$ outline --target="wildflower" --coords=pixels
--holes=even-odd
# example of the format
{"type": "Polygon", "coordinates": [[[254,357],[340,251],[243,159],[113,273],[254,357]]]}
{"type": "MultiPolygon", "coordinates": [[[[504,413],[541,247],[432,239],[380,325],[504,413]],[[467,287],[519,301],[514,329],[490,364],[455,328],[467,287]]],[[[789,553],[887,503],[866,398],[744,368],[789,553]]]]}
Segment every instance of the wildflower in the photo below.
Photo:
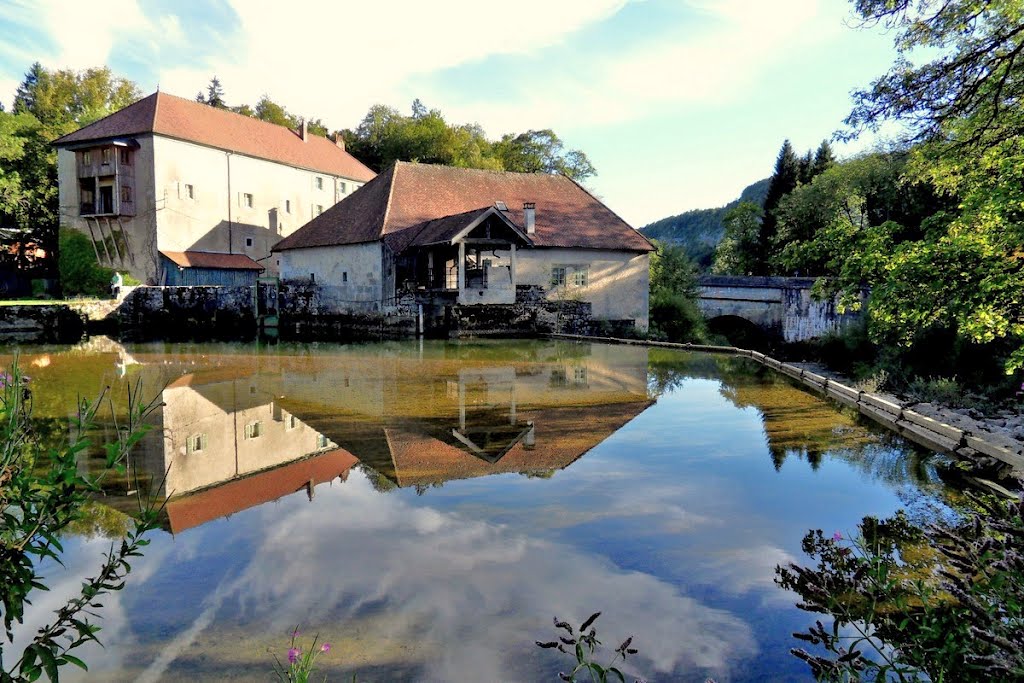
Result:
{"type": "Polygon", "coordinates": [[[289,649],[288,654],[288,661],[293,664],[297,661],[301,653],[299,649],[294,647],[289,649]]]}
{"type": "Polygon", "coordinates": [[[291,633],[292,638],[295,638],[302,634],[301,633],[297,628],[291,633]]]}
{"type": "Polygon", "coordinates": [[[842,535],[839,531],[835,531],[833,535],[833,540],[838,542],[839,541],[844,540],[842,535]]]}
{"type": "Polygon", "coordinates": [[[331,644],[324,642],[321,646],[321,652],[325,653],[329,652],[331,648],[331,644]]]}

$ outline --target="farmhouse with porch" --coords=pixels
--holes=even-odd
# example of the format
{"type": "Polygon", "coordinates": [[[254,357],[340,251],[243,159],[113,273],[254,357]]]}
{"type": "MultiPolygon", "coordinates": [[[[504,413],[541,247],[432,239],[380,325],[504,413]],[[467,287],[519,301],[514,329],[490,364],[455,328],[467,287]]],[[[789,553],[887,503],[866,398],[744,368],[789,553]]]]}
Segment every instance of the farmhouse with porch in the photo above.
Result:
{"type": "Polygon", "coordinates": [[[649,258],[651,243],[579,184],[562,175],[502,172],[399,162],[273,247],[283,287],[314,283],[320,312],[379,313],[411,300],[433,312],[514,306],[526,300],[583,304],[593,319],[644,330],[648,327],[649,258]]]}

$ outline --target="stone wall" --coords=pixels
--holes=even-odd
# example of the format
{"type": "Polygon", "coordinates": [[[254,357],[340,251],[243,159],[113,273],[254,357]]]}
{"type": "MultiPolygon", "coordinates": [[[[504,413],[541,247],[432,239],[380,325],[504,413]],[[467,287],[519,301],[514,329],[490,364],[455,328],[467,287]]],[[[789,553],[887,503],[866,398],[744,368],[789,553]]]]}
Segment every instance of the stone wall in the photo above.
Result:
{"type": "Polygon", "coordinates": [[[197,340],[248,340],[256,336],[256,321],[253,287],[194,286],[190,287],[140,287],[133,290],[125,297],[118,309],[118,319],[121,338],[133,341],[156,340],[174,341],[197,340]]]}
{"type": "Polygon", "coordinates": [[[553,333],[584,334],[589,331],[592,320],[592,303],[584,301],[553,301],[546,299],[544,288],[534,285],[519,285],[517,289],[516,304],[468,305],[449,306],[447,323],[450,335],[501,335],[516,336],[553,333]]]}
{"type": "Polygon", "coordinates": [[[85,319],[68,305],[53,304],[51,305],[22,305],[0,306],[0,343],[77,343],[86,332],[85,319]]]}

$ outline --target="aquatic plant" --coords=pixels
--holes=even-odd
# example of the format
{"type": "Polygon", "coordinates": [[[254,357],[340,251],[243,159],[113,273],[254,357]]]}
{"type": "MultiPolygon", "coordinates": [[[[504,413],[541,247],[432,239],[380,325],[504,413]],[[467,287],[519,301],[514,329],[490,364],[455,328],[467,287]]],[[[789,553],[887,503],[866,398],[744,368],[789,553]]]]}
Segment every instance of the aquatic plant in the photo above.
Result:
{"type": "Polygon", "coordinates": [[[21,374],[16,364],[0,378],[0,604],[5,632],[0,641],[0,682],[36,680],[45,672],[51,681],[59,681],[59,667],[71,664],[87,670],[87,664],[70,652],[91,641],[98,642],[100,597],[122,589],[132,568],[129,559],[141,556],[141,549],[149,543],[143,536],[157,526],[158,508],[138,493],[139,513],[130,530],[110,547],[96,574],[82,583],[79,593],[56,610],[54,620],[40,628],[13,662],[4,660],[4,644],[13,642],[33,592],[49,590],[40,571],[44,559],[61,563],[61,535],[80,518],[89,494],[98,491],[105,475],[112,471],[124,472],[127,456],[147,431],[143,421],[156,405],[140,403],[140,385],[128,390],[127,422],[119,423],[105,390],[95,402],[79,402],[67,444],[56,448],[44,442],[32,427],[32,393],[28,377],[21,374]],[[104,470],[95,476],[79,474],[76,460],[92,446],[87,434],[95,429],[98,411],[109,404],[114,422],[114,441],[102,445],[106,459],[104,470]]]}
{"type": "MultiPolygon", "coordinates": [[[[315,634],[309,646],[304,652],[297,640],[301,634],[297,626],[292,632],[288,650],[285,655],[287,666],[279,659],[276,653],[273,654],[274,662],[274,672],[277,680],[289,683],[307,683],[313,674],[315,661],[320,655],[330,652],[332,646],[325,641],[318,646],[319,634],[315,634]]],[[[357,679],[353,674],[352,682],[357,679]]],[[[326,674],[322,680],[326,681],[326,674]]]]}
{"type": "Polygon", "coordinates": [[[624,663],[627,656],[637,654],[637,649],[631,647],[633,639],[631,635],[614,650],[615,654],[607,665],[602,666],[594,660],[596,649],[601,643],[597,638],[596,630],[593,625],[602,613],[596,612],[586,619],[576,630],[567,622],[554,618],[554,627],[569,635],[557,634],[557,639],[552,641],[536,641],[537,646],[544,649],[555,649],[575,659],[575,666],[569,673],[559,672],[560,680],[573,682],[587,680],[597,683],[606,683],[611,680],[617,680],[621,683],[625,683],[625,677],[621,670],[614,665],[620,657],[624,663]]]}
{"type": "Polygon", "coordinates": [[[803,549],[817,564],[804,568],[795,564],[776,568],[776,583],[801,595],[800,609],[831,616],[831,626],[819,620],[806,631],[793,636],[825,651],[817,654],[798,647],[790,652],[807,663],[818,680],[983,681],[1024,679],[1024,502],[975,498],[974,508],[957,521],[940,521],[918,528],[902,513],[883,521],[868,517],[860,523],[858,536],[847,540],[838,533],[827,539],[821,530],[810,531],[803,540],[803,549]]]}

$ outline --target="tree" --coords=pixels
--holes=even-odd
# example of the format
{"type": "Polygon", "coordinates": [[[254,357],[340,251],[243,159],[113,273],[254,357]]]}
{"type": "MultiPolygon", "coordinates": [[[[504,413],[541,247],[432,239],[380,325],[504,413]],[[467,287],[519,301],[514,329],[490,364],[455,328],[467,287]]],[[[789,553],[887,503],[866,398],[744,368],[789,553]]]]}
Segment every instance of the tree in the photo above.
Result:
{"type": "Polygon", "coordinates": [[[596,174],[596,170],[583,152],[578,150],[563,151],[564,145],[558,136],[550,129],[530,130],[520,134],[506,134],[494,146],[494,155],[500,159],[505,170],[523,172],[563,173],[579,183],[596,174]]]}
{"type": "Polygon", "coordinates": [[[823,140],[816,151],[811,166],[811,178],[815,177],[819,175],[835,164],[836,160],[832,148],[827,140],[823,140]]]}
{"type": "Polygon", "coordinates": [[[213,76],[207,88],[207,92],[205,100],[205,104],[220,109],[226,109],[227,107],[224,97],[223,89],[219,80],[216,76],[213,76]]]}
{"type": "Polygon", "coordinates": [[[1019,105],[1024,99],[1024,7],[1019,0],[855,0],[856,11],[866,25],[882,24],[896,32],[897,59],[889,71],[863,90],[854,93],[855,106],[846,120],[849,129],[842,137],[851,138],[866,129],[876,130],[883,121],[898,120],[910,126],[904,141],[909,143],[940,140],[956,146],[985,148],[1024,134],[1024,116],[1019,105]],[[917,59],[923,52],[928,61],[917,59]]]}
{"type": "MultiPolygon", "coordinates": [[[[9,246],[18,245],[22,255],[26,244],[35,243],[51,256],[55,256],[58,249],[57,233],[60,215],[57,196],[56,153],[50,143],[55,139],[92,122],[137,100],[140,94],[136,84],[116,76],[106,67],[76,71],[67,69],[51,71],[36,63],[32,65],[18,89],[12,112],[21,117],[18,122],[6,121],[3,145],[9,151],[2,172],[7,184],[7,202],[1,209],[0,222],[7,230],[4,240],[9,246]],[[15,196],[12,183],[16,176],[20,189],[15,196]]],[[[28,266],[24,259],[20,259],[22,266],[28,266]]],[[[55,269],[56,263],[50,263],[49,268],[55,269]]]]}
{"type": "Polygon", "coordinates": [[[1004,356],[1007,373],[1024,368],[1024,228],[1022,173],[1024,166],[1024,70],[1024,5],[1018,0],[990,0],[980,3],[963,0],[859,0],[856,8],[866,23],[884,23],[896,31],[897,59],[891,70],[856,95],[854,108],[847,120],[847,138],[887,120],[901,121],[909,127],[903,142],[914,143],[907,174],[947,194],[960,207],[930,222],[924,239],[906,244],[887,255],[886,279],[871,295],[872,335],[912,348],[927,330],[950,329],[963,344],[990,345],[989,356],[1004,356]],[[899,307],[895,297],[914,294],[899,307]]]}
{"type": "Polygon", "coordinates": [[[783,144],[777,157],[773,173],[770,179],[764,206],[764,215],[760,225],[755,253],[753,257],[753,274],[760,275],[767,274],[777,231],[777,220],[775,216],[775,210],[783,196],[795,189],[800,179],[800,163],[788,138],[783,144]]]}
{"type": "Polygon", "coordinates": [[[257,103],[254,110],[256,118],[278,125],[293,128],[297,128],[299,123],[297,119],[287,112],[285,108],[270,99],[268,95],[264,94],[257,103]]]}
{"type": "Polygon", "coordinates": [[[700,342],[705,338],[705,328],[703,317],[696,305],[697,278],[696,267],[682,248],[655,241],[655,249],[650,258],[650,318],[652,335],[680,342],[700,342]]]}
{"type": "Polygon", "coordinates": [[[712,268],[713,272],[719,274],[750,275],[759,267],[755,260],[762,221],[765,213],[756,203],[744,201],[727,211],[723,219],[725,233],[716,250],[712,268]]]}

